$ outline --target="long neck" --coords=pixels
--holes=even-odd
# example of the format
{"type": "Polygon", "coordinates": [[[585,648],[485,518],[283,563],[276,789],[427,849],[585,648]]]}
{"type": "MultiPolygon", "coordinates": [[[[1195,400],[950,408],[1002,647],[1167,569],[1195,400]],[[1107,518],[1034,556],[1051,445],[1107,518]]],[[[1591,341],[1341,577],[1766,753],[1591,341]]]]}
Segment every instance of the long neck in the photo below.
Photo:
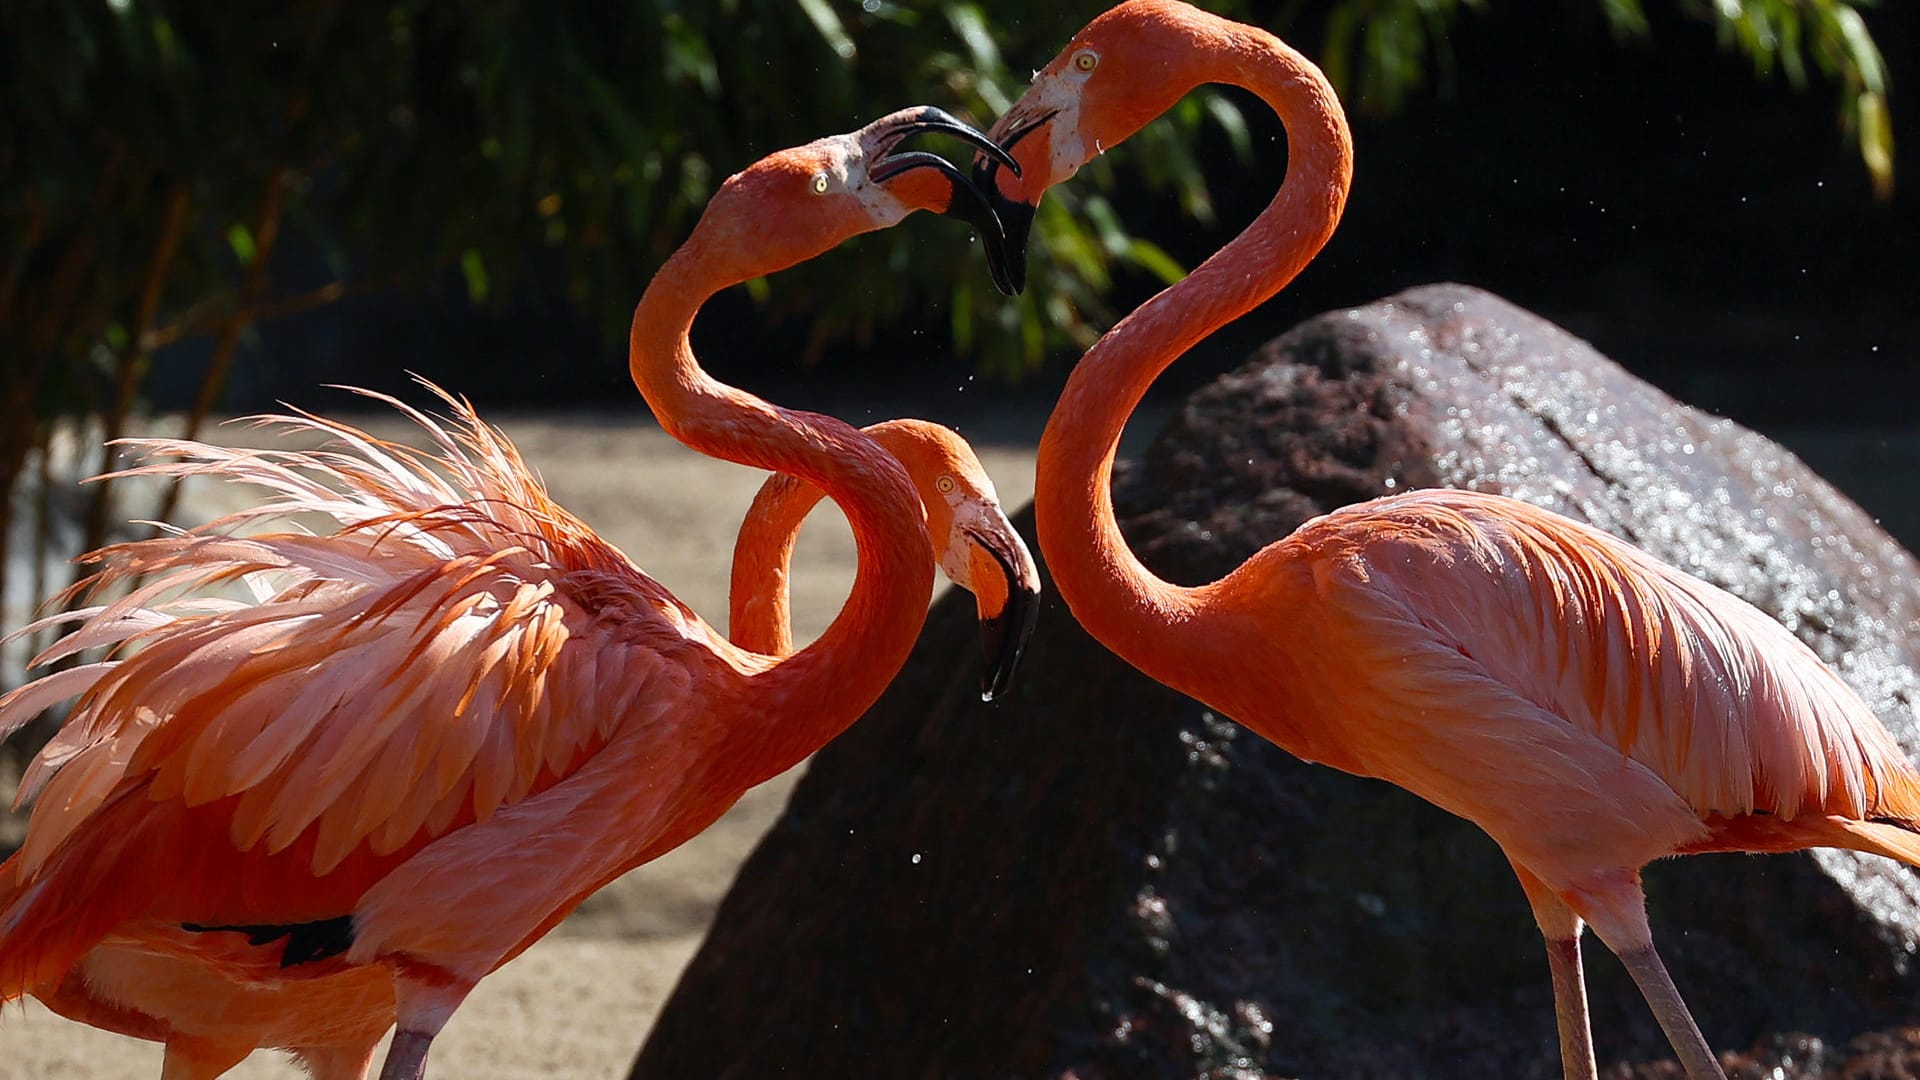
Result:
{"type": "Polygon", "coordinates": [[[636,310],[630,338],[630,369],[634,381],[667,432],[692,448],[723,459],[792,475],[817,486],[844,510],[856,540],[859,566],[847,601],[827,631],[809,647],[747,681],[745,705],[766,718],[744,734],[742,768],[769,776],[818,749],[866,710],[903,665],[925,616],[933,582],[927,539],[917,495],[900,463],[850,426],[830,417],[782,409],[707,376],[694,358],[688,336],[695,313],[708,296],[736,281],[712,266],[696,232],[655,277],[636,310]]]}
{"type": "Polygon", "coordinates": [[[753,652],[784,657],[793,651],[790,568],[797,535],[806,517],[823,495],[820,489],[788,475],[772,476],[755,497],[736,539],[730,583],[728,637],[734,644],[753,652]]]}
{"type": "Polygon", "coordinates": [[[1204,615],[1210,587],[1182,588],[1157,578],[1138,561],[1117,528],[1110,492],[1113,461],[1124,424],[1156,377],[1196,342],[1280,291],[1326,243],[1341,213],[1351,176],[1351,143],[1343,114],[1331,86],[1310,62],[1270,35],[1243,28],[1204,44],[1205,62],[1195,68],[1197,81],[1223,82],[1253,90],[1279,114],[1288,135],[1288,173],[1276,197],[1246,230],[1182,281],[1161,292],[1115,326],[1078,362],[1046,427],[1037,459],[1036,524],[1041,547],[1059,593],[1090,633],[1133,665],[1157,677],[1193,671],[1204,662],[1204,635],[1175,630],[1204,615]]]}

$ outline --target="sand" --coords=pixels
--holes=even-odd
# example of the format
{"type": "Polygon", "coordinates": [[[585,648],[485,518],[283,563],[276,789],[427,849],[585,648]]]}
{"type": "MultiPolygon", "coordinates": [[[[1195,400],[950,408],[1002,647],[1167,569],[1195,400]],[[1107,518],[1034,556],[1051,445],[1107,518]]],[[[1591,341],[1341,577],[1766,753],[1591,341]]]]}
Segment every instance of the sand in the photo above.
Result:
{"type": "MultiPolygon", "coordinates": [[[[785,803],[797,769],[750,792],[722,820],[692,842],[602,890],[551,935],[483,982],[435,1043],[433,1075],[468,1078],[598,1078],[622,1076],[683,967],[693,954],[736,870],[785,803]]],[[[488,417],[507,430],[559,500],[714,623],[724,624],[728,565],[735,529],[764,474],[700,456],[672,441],[647,419],[488,417]]],[[[159,1075],[160,1047],[67,1022],[31,1002],[0,1017],[0,1080],[150,1080],[159,1075]]],[[[797,632],[810,639],[831,620],[851,581],[855,553],[844,520],[826,503],[804,529],[792,568],[797,632]]],[[[1007,442],[977,446],[1009,509],[1029,501],[1033,481],[1032,433],[1023,431],[1007,442]]],[[[243,488],[190,487],[176,521],[204,520],[251,497],[243,488]]],[[[256,1080],[304,1076],[282,1055],[262,1050],[228,1076],[256,1080]]],[[[363,417],[380,435],[400,435],[405,429],[381,418],[363,417]]],[[[121,506],[137,517],[143,495],[131,491],[121,506]]],[[[221,441],[256,441],[258,437],[223,428],[221,441]]]]}

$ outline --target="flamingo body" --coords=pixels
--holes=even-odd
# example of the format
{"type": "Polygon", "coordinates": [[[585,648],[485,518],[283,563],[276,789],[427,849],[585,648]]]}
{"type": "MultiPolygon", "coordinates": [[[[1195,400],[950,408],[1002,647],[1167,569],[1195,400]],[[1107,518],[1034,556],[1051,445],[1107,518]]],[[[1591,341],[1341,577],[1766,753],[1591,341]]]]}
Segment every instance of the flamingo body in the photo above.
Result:
{"type": "MultiPolygon", "coordinates": [[[[75,1020],[168,1045],[170,1067],[189,1075],[215,1077],[259,1046],[293,1051],[321,1079],[362,1076],[396,1012],[392,978],[378,966],[350,966],[328,975],[289,977],[272,949],[253,945],[242,933],[193,933],[175,924],[150,919],[118,929],[86,952],[56,984],[42,984],[33,991],[51,1009],[75,1020]]],[[[969,551],[986,543],[1018,571],[1003,574],[996,558],[987,574],[953,573],[958,583],[979,592],[984,614],[996,614],[1014,598],[1029,596],[1039,587],[1031,556],[994,498],[992,483],[964,440],[948,429],[919,421],[893,421],[867,429],[905,467],[924,503],[931,501],[943,546],[932,554],[948,561],[962,531],[969,551]]],[[[735,553],[733,643],[753,653],[779,658],[793,653],[785,566],[804,515],[822,496],[819,488],[772,476],[750,512],[735,553]]],[[[526,503],[541,489],[504,436],[489,430],[460,405],[458,435],[425,420],[427,434],[442,450],[436,472],[464,475],[474,489],[430,490],[435,499],[459,494],[464,513],[487,515],[497,541],[529,523],[501,515],[505,492],[526,503]],[[476,461],[456,448],[462,437],[489,448],[476,461]]],[[[158,470],[222,475],[233,483],[260,479],[244,465],[252,455],[199,444],[134,442],[133,447],[155,456],[183,456],[198,464],[161,466],[158,470]]],[[[611,549],[591,543],[592,532],[550,503],[539,503],[534,513],[578,547],[598,552],[576,562],[616,567],[611,549]]],[[[316,455],[279,456],[276,470],[339,479],[316,455]]],[[[316,502],[317,487],[303,497],[255,507],[244,515],[249,520],[293,513],[316,502]]],[[[375,446],[372,437],[337,424],[289,417],[289,426],[344,435],[358,446],[375,446]]],[[[194,572],[217,570],[192,549],[168,542],[169,556],[194,572]]],[[[354,495],[396,509],[392,495],[364,486],[354,495]]],[[[365,670],[362,678],[377,683],[393,680],[393,671],[365,670]]],[[[9,882],[27,863],[16,859],[0,871],[9,882]]],[[[533,607],[519,621],[538,626],[543,615],[533,607]]],[[[547,572],[556,594],[565,593],[564,577],[547,572]]],[[[422,593],[428,611],[440,606],[430,594],[422,593]]],[[[402,450],[386,447],[396,461],[402,450]]]]}
{"type": "Polygon", "coordinates": [[[1827,818],[1920,820],[1920,782],[1876,716],[1794,636],[1753,607],[1602,532],[1517,500],[1473,492],[1434,489],[1376,500],[1319,517],[1206,590],[1205,617],[1247,621],[1246,638],[1220,639],[1225,653],[1250,637],[1266,642],[1271,665],[1210,670],[1182,686],[1302,757],[1393,782],[1486,829],[1511,857],[1548,882],[1571,888],[1594,876],[1685,851],[1711,850],[1739,837],[1740,821],[1759,815],[1831,844],[1837,834],[1827,818]]]}
{"type": "Polygon", "coordinates": [[[1274,200],[1239,237],[1117,324],[1075,367],[1040,441],[1035,502],[1038,536],[1061,598],[1093,636],[1145,673],[1214,707],[1303,758],[1391,781],[1483,827],[1510,857],[1546,941],[1566,1076],[1596,1077],[1578,943],[1589,924],[1635,977],[1692,1080],[1720,1077],[1722,1072],[1652,946],[1639,869],[1660,856],[1715,850],[1781,851],[1817,845],[1855,848],[1920,864],[1920,777],[1870,710],[1797,640],[1757,610],[1600,532],[1510,498],[1456,491],[1415,492],[1378,500],[1315,519],[1214,583],[1186,589],[1155,578],[1128,549],[1115,523],[1109,483],[1121,429],[1153,380],[1197,341],[1281,290],[1333,235],[1354,172],[1350,134],[1337,98],[1317,67],[1272,35],[1171,0],[1128,0],[1096,18],[1046,67],[991,132],[1025,168],[1018,176],[990,161],[977,164],[1002,219],[1024,229],[1041,195],[1206,81],[1245,87],[1273,106],[1288,130],[1288,172],[1274,200]]]}
{"type": "Polygon", "coordinates": [[[24,794],[44,781],[25,845],[0,874],[0,984],[35,989],[57,1011],[80,1011],[84,994],[207,1041],[301,1049],[347,1039],[370,1049],[394,1019],[393,978],[383,969],[325,959],[307,972],[281,968],[283,941],[250,944],[240,932],[187,933],[180,925],[304,924],[367,904],[366,927],[449,946],[448,903],[486,919],[510,912],[528,926],[545,923],[553,887],[471,873],[406,888],[404,902],[376,909],[374,884],[445,835],[529,802],[553,825],[564,796],[595,783],[590,765],[616,733],[662,744],[631,769],[655,790],[622,808],[642,827],[637,843],[603,845],[605,864],[583,875],[594,885],[668,836],[693,833],[732,803],[701,805],[676,787],[710,778],[692,767],[703,732],[661,724],[687,680],[660,676],[677,646],[747,674],[764,662],[729,645],[541,492],[510,445],[464,413],[470,446],[416,413],[457,480],[443,480],[422,456],[317,418],[285,421],[344,441],[358,456],[248,452],[154,440],[144,450],[187,459],[134,471],[178,476],[210,473],[279,489],[281,495],[192,533],[109,550],[102,582],[150,576],[143,589],[97,611],[44,660],[87,645],[144,644],[137,653],[28,684],[0,704],[0,719],[24,721],[46,700],[79,692],[82,701],[30,771],[24,794]],[[224,535],[270,518],[303,513],[334,514],[340,533],[224,535]],[[195,584],[248,579],[274,591],[249,604],[192,591],[195,584]],[[601,693],[634,693],[639,709],[594,708],[601,693]]]}

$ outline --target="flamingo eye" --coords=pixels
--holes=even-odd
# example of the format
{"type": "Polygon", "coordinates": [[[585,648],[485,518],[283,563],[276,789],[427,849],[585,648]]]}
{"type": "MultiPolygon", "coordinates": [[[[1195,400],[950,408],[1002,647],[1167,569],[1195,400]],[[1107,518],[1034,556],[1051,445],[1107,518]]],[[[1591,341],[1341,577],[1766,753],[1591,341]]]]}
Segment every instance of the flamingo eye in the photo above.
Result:
{"type": "Polygon", "coordinates": [[[1082,72],[1092,72],[1099,64],[1099,54],[1090,50],[1082,50],[1074,55],[1072,62],[1075,68],[1082,72]]]}
{"type": "Polygon", "coordinates": [[[936,479],[935,484],[937,490],[943,494],[949,494],[953,493],[956,487],[956,483],[952,477],[947,475],[942,475],[936,479]]]}
{"type": "Polygon", "coordinates": [[[825,195],[831,187],[831,178],[827,172],[823,171],[814,174],[811,180],[811,191],[816,195],[825,195]]]}

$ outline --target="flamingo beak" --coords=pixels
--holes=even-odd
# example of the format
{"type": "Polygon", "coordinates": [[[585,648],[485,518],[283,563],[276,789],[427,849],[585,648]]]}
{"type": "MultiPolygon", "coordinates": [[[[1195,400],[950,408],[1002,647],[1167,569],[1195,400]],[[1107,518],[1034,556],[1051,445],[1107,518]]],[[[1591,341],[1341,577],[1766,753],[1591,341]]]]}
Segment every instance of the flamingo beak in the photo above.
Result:
{"type": "Polygon", "coordinates": [[[981,696],[983,702],[997,701],[1007,693],[1036,623],[1039,610],[1039,576],[1030,553],[1015,534],[1010,545],[997,537],[968,529],[966,534],[979,552],[986,554],[998,572],[1003,589],[981,590],[981,577],[976,570],[975,589],[981,602],[979,618],[983,656],[981,696]]]}
{"type": "Polygon", "coordinates": [[[1000,174],[1002,162],[1013,162],[1012,151],[1025,138],[1043,129],[1057,114],[1057,110],[1048,110],[1030,119],[1022,119],[1015,113],[1008,113],[994,129],[1006,128],[999,136],[997,146],[1003,153],[996,155],[982,153],[975,156],[972,179],[995,215],[1003,232],[1003,240],[998,250],[988,248],[989,268],[1003,292],[1015,296],[1025,288],[1027,242],[1040,197],[1037,193],[1031,200],[1007,194],[1008,186],[1017,188],[1021,173],[1016,163],[1010,166],[1011,176],[1004,181],[1000,174]]]}
{"type": "Polygon", "coordinates": [[[893,152],[895,146],[909,136],[932,131],[952,135],[976,147],[984,158],[1007,166],[1017,178],[1020,165],[988,136],[936,107],[906,109],[876,121],[867,128],[874,159],[867,176],[876,183],[884,183],[916,169],[932,169],[947,181],[948,196],[942,213],[970,223],[981,236],[996,286],[1010,296],[1019,290],[1004,274],[1004,268],[1015,261],[1006,248],[1006,234],[991,202],[958,168],[940,156],[923,151],[893,152]]]}

